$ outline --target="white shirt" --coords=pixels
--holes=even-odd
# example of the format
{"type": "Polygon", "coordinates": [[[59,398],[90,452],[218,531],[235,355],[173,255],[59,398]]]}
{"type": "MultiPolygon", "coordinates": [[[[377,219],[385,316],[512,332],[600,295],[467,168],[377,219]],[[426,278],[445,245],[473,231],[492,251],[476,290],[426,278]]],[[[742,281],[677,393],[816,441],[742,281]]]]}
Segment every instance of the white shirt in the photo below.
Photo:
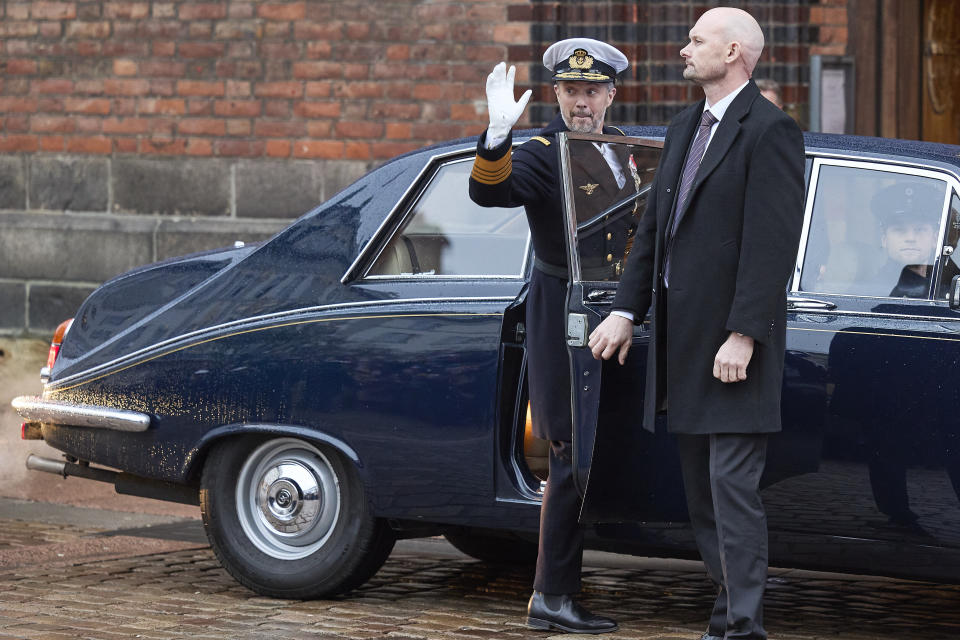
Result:
{"type": "MultiPolygon", "coordinates": [[[[709,145],[726,111],[732,102],[736,97],[748,84],[749,80],[712,105],[705,100],[704,111],[709,109],[717,121],[711,126],[710,135],[704,153],[709,145]]],[[[612,310],[611,314],[617,315],[628,319],[632,322],[634,318],[633,312],[618,310],[612,310]]]]}
{"type": "Polygon", "coordinates": [[[593,143],[606,161],[614,176],[619,189],[622,189],[626,181],[622,166],[613,149],[608,143],[601,143],[595,142],[593,143]]]}
{"type": "Polygon", "coordinates": [[[712,125],[707,145],[708,147],[726,111],[732,102],[736,97],[748,84],[749,80],[718,101],[715,105],[710,105],[705,99],[704,111],[709,109],[717,121],[712,125]]]}

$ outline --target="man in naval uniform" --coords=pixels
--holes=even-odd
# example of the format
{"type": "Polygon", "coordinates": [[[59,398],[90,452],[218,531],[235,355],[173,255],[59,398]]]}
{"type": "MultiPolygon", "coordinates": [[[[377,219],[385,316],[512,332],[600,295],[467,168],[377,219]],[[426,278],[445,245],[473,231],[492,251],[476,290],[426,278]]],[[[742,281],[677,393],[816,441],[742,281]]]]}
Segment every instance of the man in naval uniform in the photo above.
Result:
{"type": "MultiPolygon", "coordinates": [[[[629,63],[619,50],[603,42],[585,38],[572,38],[552,44],[543,55],[543,64],[552,74],[560,113],[538,135],[512,151],[511,129],[521,116],[532,91],[528,91],[516,102],[513,89],[515,68],[500,62],[488,77],[486,87],[490,126],[480,138],[468,189],[471,197],[479,205],[505,207],[524,205],[536,256],[526,301],[528,380],[534,435],[550,441],[549,474],[543,496],[538,559],[533,593],[528,604],[527,625],[539,629],[552,629],[575,633],[601,633],[617,630],[616,621],[587,611],[574,599],[580,588],[583,534],[578,523],[580,498],[573,482],[571,459],[572,430],[569,367],[566,349],[565,306],[568,276],[561,183],[556,138],[558,132],[621,134],[619,129],[604,126],[605,112],[616,96],[615,78],[629,63]]],[[[600,184],[606,190],[635,189],[629,168],[608,145],[586,145],[584,152],[596,157],[578,157],[575,162],[602,169],[603,175],[578,188],[578,206],[588,198],[602,198],[600,184]]],[[[620,257],[610,252],[609,264],[597,268],[589,279],[608,279],[620,257]]],[[[618,236],[604,241],[625,246],[627,229],[618,236]]]]}

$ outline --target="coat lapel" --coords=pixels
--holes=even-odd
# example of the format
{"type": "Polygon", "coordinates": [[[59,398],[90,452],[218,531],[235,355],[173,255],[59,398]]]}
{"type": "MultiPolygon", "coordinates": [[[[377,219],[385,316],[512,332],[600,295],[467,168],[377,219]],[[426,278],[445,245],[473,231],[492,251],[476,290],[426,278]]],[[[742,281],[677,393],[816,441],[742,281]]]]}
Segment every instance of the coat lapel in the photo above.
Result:
{"type": "Polygon", "coordinates": [[[682,144],[672,144],[668,157],[664,159],[658,179],[662,184],[667,185],[674,198],[664,199],[663,204],[658,207],[658,220],[665,222],[673,208],[673,203],[687,151],[704,106],[704,100],[678,114],[672,123],[682,144]]]}
{"type": "Polygon", "coordinates": [[[754,82],[750,81],[736,97],[727,109],[709,145],[699,168],[687,202],[691,201],[700,186],[719,164],[730,148],[739,133],[742,119],[748,114],[753,103],[759,92],[754,82]]]}
{"type": "MultiPolygon", "coordinates": [[[[586,180],[586,184],[574,186],[582,189],[588,197],[596,192],[597,198],[612,203],[612,198],[618,194],[621,188],[616,185],[615,177],[612,169],[599,149],[593,143],[584,145],[585,153],[579,163],[582,174],[586,180]]],[[[605,126],[601,132],[606,135],[623,135],[622,131],[614,127],[605,126]]],[[[624,177],[630,180],[629,167],[623,163],[623,159],[619,158],[621,162],[621,169],[624,173],[624,177]]]]}

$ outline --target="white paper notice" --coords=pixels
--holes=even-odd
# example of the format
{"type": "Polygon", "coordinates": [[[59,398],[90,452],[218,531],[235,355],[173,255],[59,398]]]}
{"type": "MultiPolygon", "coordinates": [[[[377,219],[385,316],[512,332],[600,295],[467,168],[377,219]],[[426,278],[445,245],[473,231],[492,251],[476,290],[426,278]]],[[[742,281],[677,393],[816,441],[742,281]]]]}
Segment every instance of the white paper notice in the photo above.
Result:
{"type": "Polygon", "coordinates": [[[821,132],[845,134],[846,120],[846,98],[845,75],[843,69],[824,69],[822,72],[821,91],[821,132]]]}

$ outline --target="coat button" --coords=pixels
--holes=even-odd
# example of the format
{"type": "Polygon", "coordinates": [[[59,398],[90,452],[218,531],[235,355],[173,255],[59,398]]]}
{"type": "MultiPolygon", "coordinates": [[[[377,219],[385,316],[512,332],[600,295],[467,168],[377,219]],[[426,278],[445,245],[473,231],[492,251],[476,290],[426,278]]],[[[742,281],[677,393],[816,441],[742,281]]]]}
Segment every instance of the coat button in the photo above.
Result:
{"type": "Polygon", "coordinates": [[[666,188],[666,192],[669,193],[671,192],[671,189],[670,188],[666,188]]]}
{"type": "Polygon", "coordinates": [[[612,233],[607,232],[606,238],[608,241],[612,239],[612,233]]]}
{"type": "Polygon", "coordinates": [[[607,254],[606,259],[607,262],[612,262],[612,258],[613,258],[612,254],[607,254]]]}

